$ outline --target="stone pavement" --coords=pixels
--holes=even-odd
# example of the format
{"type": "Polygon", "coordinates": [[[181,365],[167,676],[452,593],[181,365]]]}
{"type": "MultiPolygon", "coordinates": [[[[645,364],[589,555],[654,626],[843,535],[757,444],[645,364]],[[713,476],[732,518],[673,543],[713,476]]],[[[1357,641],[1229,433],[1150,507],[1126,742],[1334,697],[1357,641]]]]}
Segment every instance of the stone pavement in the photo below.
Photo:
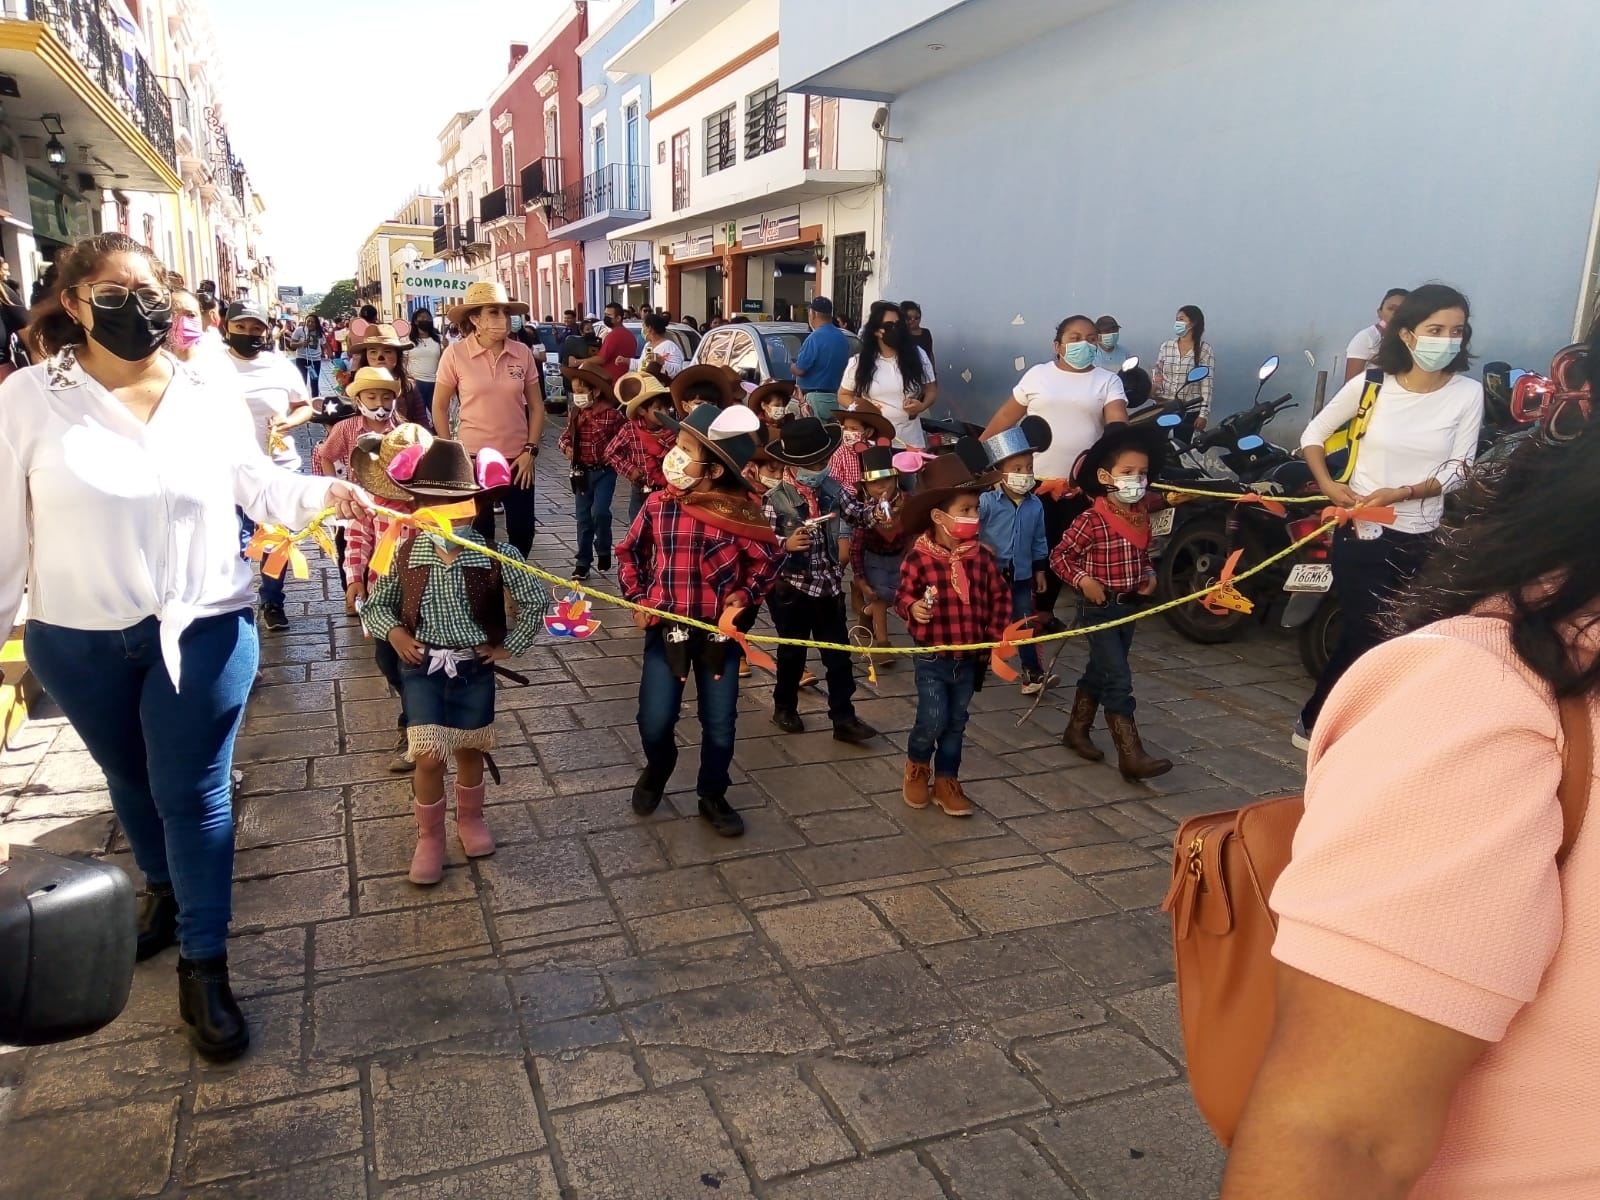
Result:
{"type": "MultiPolygon", "coordinates": [[[[1018,728],[1027,700],[993,681],[977,700],[963,775],[982,813],[965,822],[904,808],[897,787],[915,701],[906,665],[861,688],[859,711],[888,736],[859,749],[832,742],[819,694],[805,698],[812,732],[786,738],[768,724],[769,688],[760,674],[745,687],[733,798],[750,823],[745,839],[720,841],[696,817],[690,749],[661,814],[640,822],[626,803],[640,760],[633,728],[638,632],[614,609],[595,641],[538,645],[521,663],[534,685],[500,691],[503,787],[489,789],[499,853],[469,865],[455,854],[443,885],[424,892],[405,881],[413,832],[407,781],[386,774],[395,711],[357,625],[343,617],[332,568],[314,563],[312,581],[290,585],[292,631],[263,637],[265,676],[241,737],[233,971],[254,1035],[248,1058],[223,1068],[198,1062],[180,1031],[171,951],[139,967],[128,1012],[108,1029],[74,1044],[0,1054],[0,1199],[187,1197],[244,1200],[675,1200],[715,1195],[842,1200],[1182,1200],[1215,1196],[1222,1159],[1185,1091],[1163,898],[1172,830],[1186,816],[1298,787],[1302,772],[1286,731],[1308,687],[1291,645],[1264,633],[1234,647],[1196,647],[1154,622],[1141,628],[1136,674],[1147,740],[1179,761],[1172,774],[1143,787],[1060,748],[1063,714],[1048,704],[1018,728]]],[[[102,777],[64,723],[33,721],[0,760],[0,838],[105,854],[134,871],[112,823],[102,777]]],[[[570,527],[550,464],[538,561],[565,569],[570,527]]],[[[1071,642],[1057,669],[1071,679],[1083,653],[1071,642]]]]}

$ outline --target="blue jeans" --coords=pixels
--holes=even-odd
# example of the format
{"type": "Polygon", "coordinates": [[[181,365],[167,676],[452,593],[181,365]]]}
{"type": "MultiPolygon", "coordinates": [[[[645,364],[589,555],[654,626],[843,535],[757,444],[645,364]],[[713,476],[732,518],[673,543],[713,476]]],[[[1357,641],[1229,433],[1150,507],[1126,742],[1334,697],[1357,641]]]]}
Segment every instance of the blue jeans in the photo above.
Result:
{"type": "MultiPolygon", "coordinates": [[[[1011,585],[1012,605],[1012,622],[1019,621],[1035,613],[1035,597],[1031,574],[1020,580],[1014,580],[1011,585]]],[[[1037,645],[1024,645],[1018,647],[1019,659],[1022,667],[1025,671],[1036,674],[1043,670],[1037,645]]]]}
{"type": "MultiPolygon", "coordinates": [[[[261,604],[282,607],[285,603],[285,586],[283,577],[274,578],[258,568],[259,578],[258,597],[261,604]]],[[[254,533],[256,526],[252,519],[240,509],[238,515],[240,530],[240,548],[242,557],[254,533]]]]}
{"type": "MultiPolygon", "coordinates": [[[[696,662],[693,668],[700,725],[700,764],[696,790],[703,796],[724,796],[730,784],[729,771],[734,752],[739,681],[738,670],[740,655],[736,643],[728,642],[720,680],[706,663],[696,662]]],[[[663,629],[659,625],[646,631],[637,721],[648,771],[663,787],[677,765],[678,750],[674,735],[686,685],[667,662],[663,629]]]]}
{"type": "Polygon", "coordinates": [[[182,634],[181,688],[175,692],[160,654],[158,619],[151,617],[120,631],[84,631],[29,621],[23,638],[27,660],[107,777],[112,803],[141,871],[151,883],[171,882],[179,905],[178,939],[183,957],[203,960],[225,954],[230,919],[234,839],[231,786],[233,748],[258,663],[258,642],[252,613],[248,610],[197,620],[182,634]]]}
{"type": "MultiPolygon", "coordinates": [[[[1137,623],[1131,622],[1112,629],[1087,635],[1089,658],[1085,671],[1077,686],[1098,702],[1107,714],[1132,717],[1136,707],[1129,656],[1137,623]]],[[[1125,617],[1136,611],[1132,607],[1109,599],[1104,607],[1082,603],[1080,623],[1089,626],[1125,617]]]]}
{"type": "Polygon", "coordinates": [[[576,515],[577,545],[575,567],[581,572],[589,569],[595,555],[607,560],[611,558],[613,543],[613,520],[611,510],[617,482],[617,473],[612,467],[590,468],[587,474],[587,492],[574,496],[576,515]]]}
{"type": "Polygon", "coordinates": [[[630,493],[628,513],[628,519],[630,526],[644,505],[647,495],[645,491],[637,485],[630,484],[630,493]]]}
{"type": "Polygon", "coordinates": [[[948,655],[919,654],[913,656],[914,675],[918,702],[914,724],[908,739],[908,759],[919,764],[932,763],[935,777],[957,779],[961,762],[964,731],[968,722],[970,705],[978,680],[979,662],[970,655],[948,655]]]}
{"type": "Polygon", "coordinates": [[[832,422],[835,418],[835,414],[839,404],[837,392],[828,392],[816,391],[803,394],[804,398],[812,411],[813,415],[824,422],[832,422]]]}

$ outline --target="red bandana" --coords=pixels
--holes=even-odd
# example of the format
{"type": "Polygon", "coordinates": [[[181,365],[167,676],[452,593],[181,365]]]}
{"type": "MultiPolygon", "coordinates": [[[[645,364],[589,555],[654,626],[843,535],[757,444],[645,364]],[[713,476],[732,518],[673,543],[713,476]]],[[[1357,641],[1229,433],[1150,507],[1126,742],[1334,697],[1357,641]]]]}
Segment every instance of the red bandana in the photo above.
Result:
{"type": "Polygon", "coordinates": [[[1112,507],[1107,497],[1101,496],[1094,502],[1094,510],[1104,518],[1113,531],[1140,550],[1147,550],[1151,539],[1148,514],[1144,509],[1136,509],[1125,515],[1112,507]]]}
{"type": "Polygon", "coordinates": [[[930,533],[924,533],[917,542],[918,547],[935,560],[949,565],[953,590],[963,603],[970,604],[971,600],[968,579],[963,559],[977,555],[980,542],[976,539],[962,543],[954,550],[947,549],[938,543],[930,533]]]}

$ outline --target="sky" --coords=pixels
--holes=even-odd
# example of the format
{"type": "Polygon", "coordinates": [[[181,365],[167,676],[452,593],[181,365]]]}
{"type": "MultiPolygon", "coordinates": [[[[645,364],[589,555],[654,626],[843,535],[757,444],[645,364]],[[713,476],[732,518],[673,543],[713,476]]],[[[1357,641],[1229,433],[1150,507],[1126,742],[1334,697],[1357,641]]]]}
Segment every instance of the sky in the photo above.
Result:
{"type": "MultiPolygon", "coordinates": [[[[420,186],[437,191],[441,176],[437,136],[456,112],[481,108],[506,73],[511,41],[535,43],[566,6],[562,0],[391,0],[381,5],[357,5],[344,0],[279,0],[267,7],[236,0],[213,0],[210,10],[223,67],[225,121],[233,146],[266,204],[267,251],[277,265],[279,284],[317,292],[353,274],[361,243],[420,186]]],[[[613,5],[601,2],[591,8],[592,27],[605,19],[613,5]]]]}

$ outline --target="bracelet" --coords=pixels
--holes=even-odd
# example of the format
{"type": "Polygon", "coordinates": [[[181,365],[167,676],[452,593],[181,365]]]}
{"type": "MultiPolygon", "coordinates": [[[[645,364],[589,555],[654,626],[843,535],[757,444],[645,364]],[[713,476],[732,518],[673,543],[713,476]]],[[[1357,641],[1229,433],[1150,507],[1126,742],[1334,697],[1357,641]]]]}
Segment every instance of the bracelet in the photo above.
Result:
{"type": "Polygon", "coordinates": [[[1405,489],[1407,501],[1412,501],[1417,498],[1415,485],[1406,485],[1405,489]]]}

